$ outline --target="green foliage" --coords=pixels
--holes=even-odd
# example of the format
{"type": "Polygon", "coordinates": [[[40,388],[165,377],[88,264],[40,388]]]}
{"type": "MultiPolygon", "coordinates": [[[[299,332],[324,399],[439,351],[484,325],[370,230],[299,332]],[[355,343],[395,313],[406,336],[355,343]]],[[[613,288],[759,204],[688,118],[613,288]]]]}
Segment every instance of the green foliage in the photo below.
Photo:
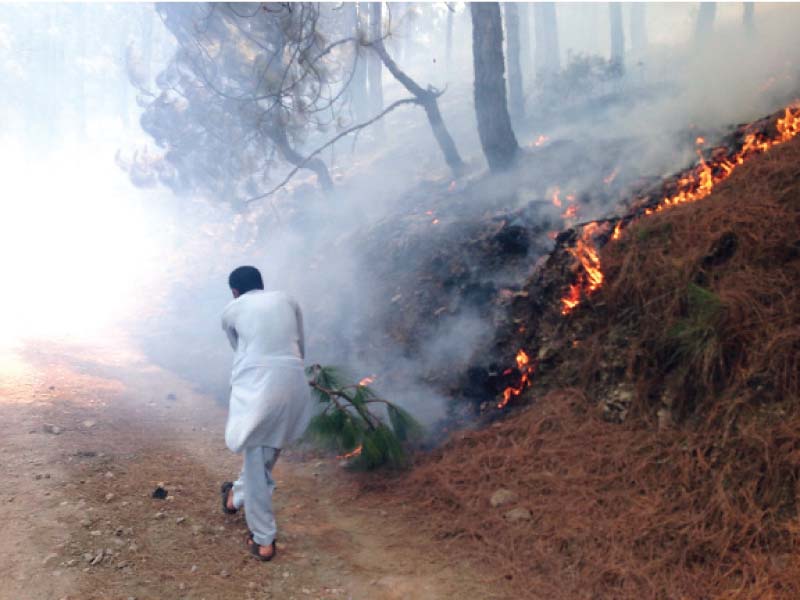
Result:
{"type": "Polygon", "coordinates": [[[642,242],[655,237],[667,241],[672,233],[673,227],[672,223],[668,222],[649,224],[645,222],[635,228],[635,236],[636,240],[642,242]]]}
{"type": "Polygon", "coordinates": [[[307,435],[317,444],[346,456],[353,454],[350,465],[355,468],[374,469],[383,466],[396,468],[406,466],[408,461],[404,444],[420,439],[424,432],[422,427],[407,411],[377,396],[367,385],[343,385],[341,373],[334,368],[315,365],[307,369],[312,388],[323,406],[321,412],[313,419],[307,435]],[[385,407],[388,424],[374,413],[370,407],[385,407]]]}
{"type": "Polygon", "coordinates": [[[711,291],[691,282],[687,288],[686,299],[686,316],[681,319],[669,329],[668,335],[673,347],[673,360],[677,363],[683,363],[686,368],[699,367],[701,371],[705,371],[716,362],[720,350],[717,329],[722,310],[722,304],[718,296],[711,291]]]}

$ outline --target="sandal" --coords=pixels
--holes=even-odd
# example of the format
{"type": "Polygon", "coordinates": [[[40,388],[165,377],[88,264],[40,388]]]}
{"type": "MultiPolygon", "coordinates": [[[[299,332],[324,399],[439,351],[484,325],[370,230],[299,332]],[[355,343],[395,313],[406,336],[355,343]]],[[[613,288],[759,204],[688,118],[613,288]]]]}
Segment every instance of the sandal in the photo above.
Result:
{"type": "Polygon", "coordinates": [[[271,543],[272,550],[272,554],[268,556],[261,555],[260,550],[263,546],[260,545],[254,541],[251,533],[248,538],[247,543],[250,553],[256,558],[260,561],[265,562],[269,562],[276,556],[277,552],[277,548],[275,540],[271,543]]]}
{"type": "Polygon", "coordinates": [[[223,513],[230,515],[239,512],[236,508],[232,509],[228,508],[228,498],[230,493],[233,488],[233,483],[229,481],[222,483],[220,490],[220,493],[223,513]]]}

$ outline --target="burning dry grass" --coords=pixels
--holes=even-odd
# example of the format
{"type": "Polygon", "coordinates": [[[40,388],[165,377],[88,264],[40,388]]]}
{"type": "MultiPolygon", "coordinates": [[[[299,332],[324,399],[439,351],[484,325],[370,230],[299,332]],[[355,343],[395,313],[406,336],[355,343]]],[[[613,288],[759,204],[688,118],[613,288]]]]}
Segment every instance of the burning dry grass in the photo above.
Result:
{"type": "Polygon", "coordinates": [[[551,392],[518,416],[477,432],[460,434],[431,456],[426,457],[396,490],[401,500],[424,512],[440,537],[492,566],[519,597],[560,598],[800,598],[800,572],[797,482],[800,466],[800,142],[792,141],[746,163],[707,200],[656,214],[635,223],[601,253],[606,282],[586,309],[574,313],[575,327],[592,333],[563,361],[562,371],[582,374],[581,388],[551,392]],[[600,358],[613,353],[626,355],[627,378],[637,389],[629,417],[622,425],[605,422],[598,406],[609,383],[600,358]],[[500,487],[516,492],[517,502],[494,509],[488,499],[500,487]],[[516,507],[530,510],[530,520],[525,512],[507,513],[516,507]]]}

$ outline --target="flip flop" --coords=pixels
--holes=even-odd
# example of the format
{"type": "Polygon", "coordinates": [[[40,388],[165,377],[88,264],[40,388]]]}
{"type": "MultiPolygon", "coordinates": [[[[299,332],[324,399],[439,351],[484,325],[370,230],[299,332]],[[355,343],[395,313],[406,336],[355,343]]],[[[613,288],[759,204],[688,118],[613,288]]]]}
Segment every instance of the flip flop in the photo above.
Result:
{"type": "Polygon", "coordinates": [[[272,554],[267,557],[261,555],[259,550],[263,547],[257,543],[250,537],[248,540],[248,545],[250,553],[256,558],[260,561],[264,562],[268,562],[272,560],[277,554],[277,549],[275,540],[271,543],[272,549],[272,554]]]}
{"type": "Polygon", "coordinates": [[[230,515],[239,512],[236,508],[232,509],[228,508],[227,503],[229,494],[233,487],[233,483],[229,481],[222,483],[220,490],[220,493],[223,513],[230,515]]]}

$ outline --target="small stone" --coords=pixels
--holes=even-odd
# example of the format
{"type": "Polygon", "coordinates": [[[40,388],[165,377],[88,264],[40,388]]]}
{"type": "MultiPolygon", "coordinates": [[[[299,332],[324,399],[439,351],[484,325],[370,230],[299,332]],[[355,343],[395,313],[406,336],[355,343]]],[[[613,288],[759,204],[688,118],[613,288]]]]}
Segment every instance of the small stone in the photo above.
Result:
{"type": "Polygon", "coordinates": [[[66,562],[66,566],[69,567],[73,567],[77,565],[78,563],[79,562],[75,559],[71,559],[66,562]]]}
{"type": "Polygon", "coordinates": [[[100,530],[92,530],[91,532],[90,530],[90,535],[96,537],[102,535],[102,531],[100,530]]]}
{"type": "Polygon", "coordinates": [[[119,561],[116,566],[117,569],[123,569],[129,565],[128,561],[122,560],[123,561],[119,561]]]}
{"type": "Polygon", "coordinates": [[[112,501],[115,497],[115,494],[111,493],[107,493],[105,496],[105,501],[108,502],[112,501]]]}
{"type": "Polygon", "coordinates": [[[182,591],[185,590],[185,584],[181,582],[178,586],[178,589],[182,591]]]}
{"type": "Polygon", "coordinates": [[[42,562],[42,566],[48,566],[56,560],[58,559],[58,555],[54,553],[50,553],[44,558],[42,562]]]}
{"type": "Polygon", "coordinates": [[[517,507],[509,511],[504,514],[504,518],[511,521],[526,521],[531,520],[532,514],[530,510],[526,508],[521,507],[517,507]]]}
{"type": "Polygon", "coordinates": [[[114,535],[119,537],[123,535],[125,530],[121,527],[117,527],[114,532],[114,535]]]}
{"type": "Polygon", "coordinates": [[[226,570],[222,570],[219,574],[221,577],[226,578],[230,576],[230,573],[226,570]]]}
{"type": "Polygon", "coordinates": [[[104,475],[105,478],[110,479],[114,478],[115,476],[113,472],[109,471],[107,471],[104,475]]]}
{"type": "Polygon", "coordinates": [[[181,516],[181,517],[176,518],[176,524],[180,524],[187,520],[185,516],[181,516]]]}
{"type": "Polygon", "coordinates": [[[672,428],[674,422],[672,412],[669,408],[663,407],[657,411],[658,429],[663,431],[672,428]]]}
{"type": "Polygon", "coordinates": [[[288,571],[284,571],[282,574],[283,579],[284,578],[286,578],[290,577],[290,573],[288,571]]]}
{"type": "Polygon", "coordinates": [[[512,491],[505,488],[498,488],[491,496],[489,500],[492,507],[496,508],[510,504],[516,501],[518,495],[512,491]]]}
{"type": "Polygon", "coordinates": [[[160,511],[156,513],[155,514],[153,517],[155,519],[161,519],[165,517],[165,513],[161,511],[160,511]]]}
{"type": "Polygon", "coordinates": [[[190,572],[193,573],[197,572],[198,568],[198,566],[196,565],[192,565],[190,569],[190,572]]]}
{"type": "Polygon", "coordinates": [[[128,550],[132,552],[136,552],[138,549],[138,545],[135,543],[131,543],[129,547],[128,546],[128,550]]]}
{"type": "Polygon", "coordinates": [[[83,560],[86,562],[91,562],[94,557],[95,556],[91,553],[89,553],[87,552],[82,555],[83,560]]]}
{"type": "Polygon", "coordinates": [[[84,422],[83,420],[83,425],[86,429],[90,429],[94,427],[96,425],[96,421],[92,420],[85,420],[84,422]]]}
{"type": "Polygon", "coordinates": [[[104,556],[104,551],[100,550],[94,557],[90,563],[91,566],[94,566],[98,564],[103,560],[104,556]]]}
{"type": "Polygon", "coordinates": [[[53,435],[58,435],[64,430],[60,427],[52,424],[45,424],[43,427],[43,431],[46,433],[55,434],[53,435]]]}
{"type": "Polygon", "coordinates": [[[80,523],[84,528],[88,528],[92,525],[92,521],[88,519],[83,519],[80,523]]]}

